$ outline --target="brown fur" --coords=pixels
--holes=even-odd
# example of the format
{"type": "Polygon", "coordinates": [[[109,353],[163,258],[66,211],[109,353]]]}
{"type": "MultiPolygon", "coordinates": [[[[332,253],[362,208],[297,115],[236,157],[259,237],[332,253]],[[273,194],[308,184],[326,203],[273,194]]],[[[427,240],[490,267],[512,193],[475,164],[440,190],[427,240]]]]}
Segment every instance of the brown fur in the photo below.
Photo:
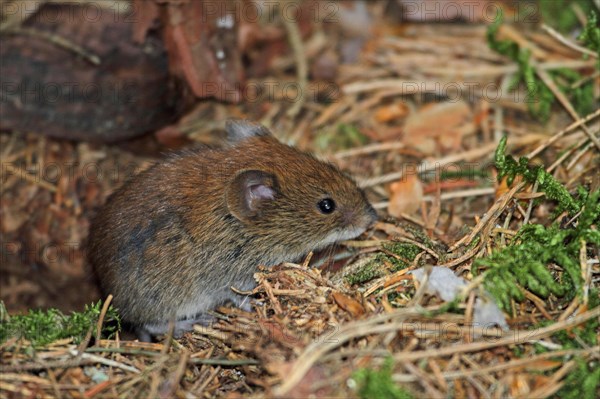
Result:
{"type": "MultiPolygon", "coordinates": [[[[141,173],[112,195],[93,223],[90,239],[90,257],[106,294],[111,293],[123,319],[137,326],[165,326],[170,318],[181,320],[193,318],[230,300],[240,306],[245,298],[234,293],[230,286],[247,291],[255,286],[253,275],[258,265],[272,266],[282,262],[298,260],[302,255],[331,243],[322,241],[338,233],[348,239],[362,233],[375,219],[375,213],[360,189],[336,168],[294,148],[281,144],[260,125],[255,132],[225,148],[182,153],[141,173]],[[233,182],[240,173],[247,170],[258,171],[273,178],[267,182],[277,194],[273,199],[260,202],[256,213],[248,215],[236,208],[244,203],[241,191],[233,182]],[[316,203],[327,196],[337,203],[336,211],[329,215],[321,213],[316,203]]],[[[244,128],[255,126],[236,121],[244,128]]]]}

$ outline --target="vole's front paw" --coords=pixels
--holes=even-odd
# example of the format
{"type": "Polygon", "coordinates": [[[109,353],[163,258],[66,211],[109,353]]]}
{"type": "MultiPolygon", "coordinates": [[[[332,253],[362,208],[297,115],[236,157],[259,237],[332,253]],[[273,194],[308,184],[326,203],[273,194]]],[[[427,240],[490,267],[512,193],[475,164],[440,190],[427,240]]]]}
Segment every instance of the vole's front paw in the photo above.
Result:
{"type": "Polygon", "coordinates": [[[174,337],[179,339],[185,332],[192,331],[194,325],[198,325],[207,326],[211,325],[216,319],[215,317],[208,314],[198,314],[194,318],[177,321],[175,324],[174,337]]]}

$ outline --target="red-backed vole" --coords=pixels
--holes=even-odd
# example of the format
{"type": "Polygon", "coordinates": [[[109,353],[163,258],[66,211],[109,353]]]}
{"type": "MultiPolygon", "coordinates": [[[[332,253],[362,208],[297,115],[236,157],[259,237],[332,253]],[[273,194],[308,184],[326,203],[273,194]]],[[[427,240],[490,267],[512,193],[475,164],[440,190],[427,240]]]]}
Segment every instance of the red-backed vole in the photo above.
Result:
{"type": "Polygon", "coordinates": [[[223,148],[208,148],[177,154],[134,177],[112,195],[93,221],[89,240],[89,256],[105,293],[111,294],[123,320],[137,327],[138,334],[144,339],[166,332],[169,320],[176,320],[176,334],[189,329],[209,311],[228,301],[249,310],[248,298],[231,291],[232,286],[241,290],[251,290],[256,284],[253,277],[258,265],[272,266],[287,261],[295,261],[312,250],[317,250],[333,243],[357,237],[376,220],[376,214],[357,185],[334,166],[280,142],[263,126],[240,120],[231,120],[226,123],[229,144],[223,148]]]}

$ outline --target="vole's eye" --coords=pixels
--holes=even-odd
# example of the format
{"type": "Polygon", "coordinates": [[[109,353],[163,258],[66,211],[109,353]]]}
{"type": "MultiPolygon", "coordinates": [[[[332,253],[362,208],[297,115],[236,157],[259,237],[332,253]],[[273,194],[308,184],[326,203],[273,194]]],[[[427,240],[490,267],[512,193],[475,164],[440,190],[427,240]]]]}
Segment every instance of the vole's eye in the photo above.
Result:
{"type": "Polygon", "coordinates": [[[317,205],[320,210],[323,214],[328,214],[332,213],[335,209],[336,205],[333,199],[329,198],[324,198],[326,199],[321,200],[317,205]]]}

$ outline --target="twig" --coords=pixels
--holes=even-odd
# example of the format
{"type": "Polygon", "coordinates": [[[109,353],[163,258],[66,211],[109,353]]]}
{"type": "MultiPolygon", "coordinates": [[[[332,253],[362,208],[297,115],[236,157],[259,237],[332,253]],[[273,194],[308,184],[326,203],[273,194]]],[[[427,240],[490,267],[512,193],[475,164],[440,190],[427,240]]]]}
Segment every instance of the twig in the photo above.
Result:
{"type": "Polygon", "coordinates": [[[373,282],[362,294],[363,298],[366,298],[373,294],[376,291],[383,288],[383,292],[379,292],[378,295],[380,295],[384,292],[397,286],[403,280],[411,279],[413,278],[406,275],[409,271],[413,270],[415,265],[417,265],[419,260],[425,252],[420,252],[415,258],[410,267],[403,269],[397,271],[390,275],[381,277],[373,282]]]}
{"type": "MultiPolygon", "coordinates": [[[[256,365],[261,363],[257,360],[253,359],[236,359],[236,360],[220,358],[192,358],[188,359],[188,363],[193,364],[220,365],[226,366],[249,365],[256,365]]],[[[134,355],[152,356],[153,357],[163,356],[161,353],[141,350],[134,350],[126,348],[88,348],[85,352],[101,352],[116,353],[134,355]]]]}
{"type": "MultiPolygon", "coordinates": [[[[475,159],[488,155],[496,149],[498,143],[494,142],[479,148],[478,148],[429,161],[424,161],[415,167],[408,170],[408,172],[414,172],[423,173],[437,169],[453,163],[475,159]]],[[[371,178],[358,179],[358,183],[360,187],[365,188],[401,179],[407,171],[403,170],[371,178]]],[[[517,146],[526,145],[538,140],[539,136],[527,136],[511,140],[511,146],[517,146]]]]}
{"type": "Polygon", "coordinates": [[[57,399],[62,399],[62,397],[54,371],[52,369],[48,369],[47,372],[49,378],[52,386],[53,391],[57,399]]]}
{"type": "Polygon", "coordinates": [[[90,326],[84,338],[80,343],[77,348],[76,352],[77,354],[76,359],[82,358],[81,357],[84,352],[86,347],[88,346],[92,336],[93,328],[94,327],[90,326]]]}
{"type": "MultiPolygon", "coordinates": [[[[522,224],[525,225],[529,223],[529,220],[531,216],[534,201],[529,201],[528,208],[524,219],[522,224]]],[[[538,188],[538,181],[536,180],[532,188],[532,193],[536,193],[538,188]]]]}
{"type": "Polygon", "coordinates": [[[97,397],[99,393],[118,383],[122,379],[118,378],[114,378],[116,379],[111,379],[103,381],[95,385],[88,389],[83,393],[83,397],[86,398],[90,398],[97,397]]]}
{"type": "Polygon", "coordinates": [[[426,292],[428,288],[429,278],[431,274],[432,269],[430,265],[425,265],[425,272],[422,280],[419,280],[419,286],[416,292],[408,303],[406,307],[413,307],[419,305],[426,292]]]}
{"type": "Polygon", "coordinates": [[[590,56],[594,58],[598,58],[598,54],[591,50],[574,43],[567,39],[553,28],[545,24],[542,24],[541,28],[545,31],[551,36],[566,46],[574,50],[590,56]]]}
{"type": "MultiPolygon", "coordinates": [[[[88,364],[99,363],[119,368],[137,373],[139,373],[139,370],[115,361],[85,353],[78,359],[59,360],[46,362],[38,362],[23,364],[2,366],[2,373],[11,372],[17,372],[38,370],[58,368],[68,368],[77,367],[88,364]]],[[[77,355],[76,350],[70,350],[71,354],[75,356],[77,355]]]]}
{"type": "Polygon", "coordinates": [[[149,356],[153,356],[153,357],[163,355],[159,352],[155,352],[151,351],[134,349],[123,347],[116,348],[112,347],[105,348],[95,347],[90,348],[86,348],[85,352],[92,353],[114,353],[134,355],[149,356]]]}
{"type": "Polygon", "coordinates": [[[582,270],[582,275],[584,283],[583,288],[583,304],[587,306],[589,299],[589,292],[591,283],[592,271],[592,265],[587,259],[587,243],[583,240],[581,240],[580,251],[580,266],[582,270]]]}
{"type": "Polygon", "coordinates": [[[406,148],[406,144],[402,142],[388,142],[386,143],[376,143],[356,148],[353,148],[348,150],[340,151],[334,154],[334,157],[339,159],[349,157],[360,155],[365,155],[377,152],[387,151],[406,148]]]}
{"type": "Polygon", "coordinates": [[[288,38],[296,60],[296,64],[298,80],[298,92],[299,96],[294,104],[287,112],[288,116],[293,118],[298,114],[305,102],[308,84],[308,65],[306,55],[299,28],[295,19],[286,18],[282,12],[281,17],[288,34],[288,38]]]}
{"type": "Polygon", "coordinates": [[[581,150],[575,155],[567,165],[566,168],[567,170],[571,170],[572,168],[583,155],[592,147],[592,143],[590,142],[586,144],[585,144],[581,150]]]}
{"type": "Polygon", "coordinates": [[[600,75],[600,71],[596,71],[590,75],[586,76],[583,77],[575,82],[571,85],[571,89],[576,89],[590,81],[597,79],[600,75]]]}
{"type": "Polygon", "coordinates": [[[600,306],[589,311],[577,316],[563,322],[558,322],[546,327],[540,329],[529,331],[515,331],[493,342],[487,341],[481,341],[468,344],[464,344],[413,352],[407,354],[403,352],[402,360],[415,360],[435,356],[447,356],[455,353],[472,352],[490,348],[508,345],[514,345],[540,339],[551,335],[555,333],[578,325],[595,318],[600,317],[600,306]]]}
{"type": "Polygon", "coordinates": [[[446,397],[434,387],[432,383],[432,378],[426,373],[422,370],[411,363],[407,362],[403,362],[403,366],[406,370],[419,377],[418,381],[424,389],[426,393],[426,398],[438,399],[442,399],[446,397]]]}
{"type": "MultiPolygon", "coordinates": [[[[547,310],[546,310],[544,301],[540,298],[534,294],[521,287],[519,287],[520,290],[527,299],[531,300],[538,309],[543,316],[548,320],[552,320],[552,317],[547,310]]],[[[561,321],[560,319],[557,321],[561,321]]]]}
{"type": "Polygon", "coordinates": [[[579,297],[577,294],[569,305],[562,313],[559,317],[558,320],[559,322],[562,321],[566,320],[577,308],[579,304],[579,297]]]}
{"type": "MultiPolygon", "coordinates": [[[[439,92],[439,86],[444,86],[447,82],[443,82],[438,80],[429,85],[424,81],[415,82],[415,79],[389,78],[384,78],[375,80],[361,81],[345,84],[342,88],[343,93],[347,95],[380,90],[396,90],[398,95],[410,95],[419,94],[425,92],[439,92]]],[[[594,60],[584,61],[550,61],[537,64],[541,70],[552,70],[564,68],[577,69],[586,69],[595,66],[594,60]]],[[[479,75],[488,75],[497,76],[518,72],[519,67],[516,65],[507,65],[509,66],[491,67],[489,71],[485,73],[479,73],[479,75]]],[[[431,68],[426,71],[432,73],[439,73],[447,76],[453,73],[467,78],[474,74],[462,69],[457,69],[451,72],[447,68],[435,70],[431,68]]],[[[451,83],[456,84],[456,82],[451,83]]]]}
{"type": "Polygon", "coordinates": [[[312,124],[312,128],[317,128],[326,123],[335,116],[341,113],[351,106],[351,101],[347,101],[354,96],[344,96],[338,101],[334,102],[327,107],[312,124]]]}
{"type": "MultiPolygon", "coordinates": [[[[552,352],[548,352],[532,357],[528,357],[491,366],[474,369],[466,371],[456,371],[444,372],[442,375],[445,380],[452,380],[469,376],[474,376],[488,374],[516,368],[521,368],[527,364],[539,362],[540,360],[554,357],[569,356],[584,356],[590,354],[587,349],[574,349],[569,350],[561,350],[552,352]]],[[[413,382],[413,375],[406,375],[394,374],[392,377],[395,382],[413,382]]]]}
{"type": "Polygon", "coordinates": [[[26,170],[20,168],[13,165],[9,163],[2,163],[2,167],[8,172],[12,174],[39,186],[44,188],[54,193],[58,190],[56,186],[43,180],[39,178],[29,175],[26,170]]]}
{"type": "Polygon", "coordinates": [[[188,351],[184,349],[180,355],[179,362],[175,371],[172,376],[170,386],[170,390],[163,396],[168,397],[174,397],[181,380],[185,372],[188,360],[190,355],[188,351]]]}
{"type": "MultiPolygon", "coordinates": [[[[446,380],[453,380],[473,376],[495,373],[516,368],[521,369],[528,364],[540,362],[540,360],[557,357],[587,356],[600,355],[600,349],[596,347],[591,350],[587,349],[575,349],[559,350],[551,352],[547,352],[531,357],[527,357],[491,366],[459,371],[445,371],[440,376],[446,380]]],[[[387,357],[391,355],[389,351],[384,349],[366,350],[362,349],[356,350],[351,350],[333,353],[324,357],[323,361],[330,361],[352,356],[387,357]]],[[[391,378],[396,382],[401,383],[408,383],[417,381],[418,377],[412,374],[402,374],[394,373],[391,378]]]]}
{"type": "MultiPolygon", "coordinates": [[[[212,381],[221,370],[221,366],[217,366],[219,367],[214,368],[211,373],[205,380],[195,391],[201,394],[202,394],[207,385],[212,381]]],[[[202,395],[197,395],[200,396],[204,396],[202,395]]]]}
{"type": "MultiPolygon", "coordinates": [[[[123,370],[128,371],[138,374],[141,372],[137,368],[109,359],[99,356],[87,353],[83,353],[81,356],[82,360],[87,360],[98,363],[113,367],[119,368],[123,370]]],[[[79,353],[75,350],[68,351],[74,356],[75,356],[79,353]]]]}
{"type": "Polygon", "coordinates": [[[175,322],[174,318],[171,318],[168,323],[167,333],[163,341],[163,345],[160,352],[160,357],[156,363],[155,361],[154,367],[150,374],[151,381],[149,394],[148,396],[152,398],[157,397],[159,386],[162,381],[161,372],[164,368],[165,364],[169,358],[168,354],[170,349],[173,336],[175,329],[175,322]]]}
{"type": "Polygon", "coordinates": [[[559,384],[558,381],[562,379],[566,375],[574,368],[578,365],[573,359],[563,365],[563,367],[554,374],[550,379],[551,380],[545,382],[543,386],[533,391],[529,392],[530,397],[534,398],[543,397],[550,397],[560,389],[564,383],[559,384]]]}
{"type": "MultiPolygon", "coordinates": [[[[441,194],[439,199],[442,201],[459,198],[468,198],[472,197],[489,195],[495,193],[495,189],[492,187],[488,188],[480,188],[464,190],[455,191],[441,194]]],[[[388,201],[383,201],[372,204],[375,209],[383,209],[388,207],[390,202],[388,201]]],[[[431,195],[425,195],[422,200],[426,202],[433,202],[435,199],[435,197],[431,195]]]]}
{"type": "Polygon", "coordinates": [[[489,223],[493,223],[500,215],[514,194],[525,186],[524,182],[516,185],[509,191],[502,195],[488,211],[475,227],[470,234],[464,237],[449,248],[450,253],[462,245],[469,245],[476,235],[489,223]]]}
{"type": "MultiPolygon", "coordinates": [[[[567,150],[553,163],[548,167],[546,169],[547,172],[550,173],[557,167],[575,151],[577,149],[574,147],[567,150]]],[[[581,154],[582,154],[586,151],[582,151],[581,154]]],[[[589,143],[590,146],[593,143],[589,143]]]]}
{"type": "MultiPolygon", "coordinates": [[[[449,156],[432,161],[424,161],[415,168],[418,173],[423,173],[440,168],[451,163],[476,158],[483,156],[494,150],[498,143],[493,143],[482,148],[478,148],[473,150],[449,156]]],[[[401,179],[407,171],[402,170],[401,171],[389,173],[389,174],[366,179],[362,179],[358,181],[360,187],[365,188],[401,179]]]]}
{"type": "Polygon", "coordinates": [[[225,359],[213,358],[209,359],[201,358],[193,358],[188,360],[188,363],[197,364],[209,365],[230,366],[258,365],[261,364],[259,360],[253,359],[225,359]]]}
{"type": "MultiPolygon", "coordinates": [[[[368,319],[349,323],[342,327],[338,333],[335,340],[318,340],[307,346],[295,363],[290,373],[280,386],[274,390],[275,396],[284,396],[299,383],[309,369],[326,353],[352,339],[366,335],[370,335],[414,327],[413,323],[405,323],[401,320],[395,322],[378,325],[373,325],[372,321],[368,319]]],[[[581,324],[589,320],[600,316],[600,306],[563,322],[559,322],[543,328],[532,331],[515,331],[495,340],[488,340],[465,344],[461,344],[425,350],[399,353],[394,356],[396,361],[403,362],[435,357],[452,355],[458,353],[473,352],[508,345],[513,345],[543,338],[552,334],[581,324]]],[[[402,316],[406,317],[411,313],[408,307],[402,316]]]]}
{"type": "Polygon", "coordinates": [[[553,135],[553,136],[540,145],[526,156],[530,159],[534,157],[563,136],[578,127],[594,119],[600,115],[600,110],[598,110],[574,122],[562,130],[553,135]]]}
{"type": "MultiPolygon", "coordinates": [[[[570,102],[566,97],[562,91],[557,87],[554,81],[547,71],[541,69],[535,60],[530,60],[535,69],[536,73],[544,83],[552,92],[567,111],[574,120],[577,121],[581,119],[570,102]]],[[[585,124],[581,124],[581,127],[585,133],[596,146],[600,151],[600,141],[590,130],[585,124]]]]}
{"type": "Polygon", "coordinates": [[[101,336],[102,327],[104,320],[105,316],[107,312],[113,297],[112,294],[109,294],[104,303],[96,326],[96,343],[100,342],[101,336]]]}
{"type": "Polygon", "coordinates": [[[260,284],[265,287],[264,288],[267,295],[271,301],[276,314],[280,314],[284,312],[283,311],[279,302],[275,295],[274,295],[272,286],[270,284],[267,280],[266,278],[262,277],[260,284]]]}

